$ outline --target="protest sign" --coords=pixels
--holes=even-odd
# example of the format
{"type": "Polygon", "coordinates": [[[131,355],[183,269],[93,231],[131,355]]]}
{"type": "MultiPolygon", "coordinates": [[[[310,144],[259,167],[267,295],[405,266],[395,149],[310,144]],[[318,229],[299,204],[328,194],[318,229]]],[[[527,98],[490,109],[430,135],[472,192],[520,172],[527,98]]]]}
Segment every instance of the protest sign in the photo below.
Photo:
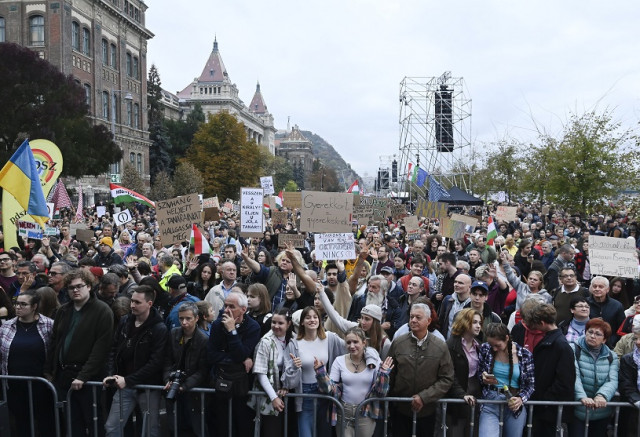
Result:
{"type": "Polygon", "coordinates": [[[264,232],[262,215],[263,203],[263,192],[262,188],[241,188],[240,213],[241,224],[240,229],[240,233],[244,236],[262,236],[264,232]]]}
{"type": "Polygon", "coordinates": [[[217,196],[216,196],[208,198],[202,200],[203,208],[203,209],[210,208],[220,208],[219,202],[217,196]]]}
{"type": "Polygon", "coordinates": [[[272,176],[267,176],[265,177],[260,177],[260,182],[265,195],[270,195],[274,194],[274,187],[273,180],[272,176]]]}
{"type": "Polygon", "coordinates": [[[351,217],[353,210],[353,194],[349,193],[321,192],[313,191],[302,191],[301,226],[299,230],[309,232],[351,232],[352,226],[351,217]]]}
{"type": "Polygon", "coordinates": [[[53,219],[53,216],[55,212],[55,204],[53,203],[47,203],[48,215],[50,219],[53,219]]]}
{"type": "Polygon", "coordinates": [[[547,216],[549,214],[550,210],[550,206],[548,205],[544,205],[541,212],[543,216],[547,216]]]}
{"type": "Polygon", "coordinates": [[[404,220],[404,224],[407,236],[410,240],[419,238],[420,233],[420,229],[418,217],[414,216],[407,216],[404,220]]]}
{"type": "Polygon", "coordinates": [[[278,248],[285,248],[287,243],[291,243],[295,248],[305,248],[304,237],[302,234],[295,234],[281,233],[277,234],[278,242],[278,248]]]}
{"type": "Polygon", "coordinates": [[[350,233],[328,233],[316,234],[314,235],[315,245],[315,254],[317,260],[348,260],[356,258],[355,247],[355,243],[353,233],[349,232],[350,233]]]}
{"type": "Polygon", "coordinates": [[[133,220],[133,217],[131,213],[128,209],[119,212],[115,214],[114,215],[114,221],[116,226],[119,226],[127,223],[133,220]]]}
{"type": "Polygon", "coordinates": [[[208,207],[204,208],[204,221],[215,221],[220,220],[219,211],[220,210],[216,207],[208,207]]]}
{"type": "Polygon", "coordinates": [[[477,218],[470,216],[463,215],[454,213],[450,217],[452,220],[459,221],[466,223],[470,228],[471,226],[471,233],[478,226],[478,222],[477,218]]]}
{"type": "Polygon", "coordinates": [[[156,202],[157,217],[160,233],[162,245],[166,246],[190,240],[192,224],[200,224],[202,217],[200,206],[201,204],[197,193],[196,193],[156,202]]]}
{"type": "Polygon", "coordinates": [[[297,209],[301,208],[301,198],[302,192],[283,192],[283,206],[292,209],[297,209]]]}
{"type": "Polygon", "coordinates": [[[87,226],[83,223],[72,223],[69,225],[70,233],[72,236],[77,235],[77,231],[80,229],[87,229],[87,226]]]}
{"type": "Polygon", "coordinates": [[[104,206],[98,206],[97,205],[96,210],[98,217],[102,217],[105,215],[106,211],[106,207],[104,206]]]}
{"type": "Polygon", "coordinates": [[[357,221],[359,225],[367,225],[373,223],[373,204],[363,204],[359,195],[354,195],[353,202],[353,209],[352,220],[357,221]]]}
{"type": "Polygon", "coordinates": [[[284,211],[273,211],[272,209],[271,214],[272,226],[276,227],[274,226],[280,225],[284,226],[287,224],[288,220],[288,212],[284,211]]]}
{"type": "Polygon", "coordinates": [[[393,220],[396,221],[406,217],[407,214],[405,205],[394,201],[389,202],[390,214],[393,220]]]}
{"type": "Polygon", "coordinates": [[[95,235],[94,231],[90,229],[78,229],[76,232],[76,239],[83,241],[86,243],[90,243],[92,239],[95,235]]]}
{"type": "Polygon", "coordinates": [[[18,225],[18,231],[19,235],[27,238],[32,239],[41,240],[43,236],[43,232],[41,227],[37,223],[19,220],[17,223],[18,225]]]}
{"type": "Polygon", "coordinates": [[[638,278],[638,261],[635,255],[635,242],[627,239],[619,238],[589,235],[589,259],[591,274],[594,275],[617,276],[628,278],[638,278]]]}
{"type": "Polygon", "coordinates": [[[498,206],[496,212],[496,218],[497,222],[511,222],[515,220],[517,215],[517,207],[502,206],[498,206]]]}
{"type": "Polygon", "coordinates": [[[465,233],[466,224],[465,222],[453,220],[449,218],[441,218],[440,221],[440,225],[438,229],[438,234],[448,238],[457,239],[462,239],[465,233]]]}
{"type": "Polygon", "coordinates": [[[447,217],[448,204],[441,202],[430,202],[423,198],[419,198],[417,204],[415,215],[419,218],[422,217],[439,220],[447,217]]]}

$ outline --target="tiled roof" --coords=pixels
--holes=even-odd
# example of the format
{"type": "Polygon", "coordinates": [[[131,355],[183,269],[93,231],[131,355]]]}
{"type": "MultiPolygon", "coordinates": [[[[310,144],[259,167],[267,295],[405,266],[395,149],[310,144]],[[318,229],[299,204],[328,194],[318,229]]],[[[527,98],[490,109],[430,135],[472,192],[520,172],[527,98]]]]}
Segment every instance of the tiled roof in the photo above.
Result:
{"type": "Polygon", "coordinates": [[[254,113],[259,114],[264,114],[267,112],[267,108],[263,98],[261,94],[260,88],[260,84],[258,82],[255,93],[249,106],[249,110],[254,113]]]}

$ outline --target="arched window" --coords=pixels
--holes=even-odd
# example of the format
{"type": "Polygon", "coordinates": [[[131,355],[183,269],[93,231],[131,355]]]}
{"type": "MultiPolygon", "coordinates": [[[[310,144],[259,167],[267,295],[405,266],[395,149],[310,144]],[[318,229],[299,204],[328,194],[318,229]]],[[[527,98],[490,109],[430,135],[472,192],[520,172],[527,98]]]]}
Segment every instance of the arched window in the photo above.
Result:
{"type": "Polygon", "coordinates": [[[130,162],[135,168],[136,161],[136,157],[135,153],[131,152],[130,155],[130,162]]]}
{"type": "Polygon", "coordinates": [[[91,47],[90,40],[90,32],[88,28],[83,28],[82,31],[82,51],[84,55],[89,56],[90,56],[90,51],[91,47]]]}
{"type": "Polygon", "coordinates": [[[72,30],[71,34],[72,44],[72,48],[79,51],[80,49],[80,27],[78,23],[74,21],[72,23],[72,30]]]}
{"type": "Polygon", "coordinates": [[[6,40],[6,24],[5,19],[4,17],[0,17],[0,42],[5,42],[6,40]]]}

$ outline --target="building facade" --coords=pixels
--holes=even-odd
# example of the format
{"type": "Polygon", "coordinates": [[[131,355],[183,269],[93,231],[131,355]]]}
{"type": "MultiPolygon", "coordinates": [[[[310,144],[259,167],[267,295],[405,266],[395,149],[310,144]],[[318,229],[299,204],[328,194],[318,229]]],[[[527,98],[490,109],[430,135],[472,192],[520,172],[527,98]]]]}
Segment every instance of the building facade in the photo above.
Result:
{"type": "Polygon", "coordinates": [[[163,102],[165,106],[165,117],[174,118],[176,114],[180,117],[185,116],[198,102],[205,114],[214,114],[225,111],[236,116],[238,120],[244,124],[248,139],[253,140],[259,145],[266,147],[273,155],[275,151],[275,135],[274,118],[268,111],[261,92],[259,83],[248,108],[240,98],[238,88],[230,79],[219,51],[217,39],[215,40],[212,51],[200,75],[181,91],[174,95],[167,93],[163,93],[163,102]],[[179,108],[177,113],[173,103],[177,97],[179,108]]]}
{"type": "Polygon", "coordinates": [[[124,162],[131,162],[149,185],[149,138],[147,114],[147,41],[154,36],[145,26],[145,14],[147,7],[142,0],[72,0],[50,1],[14,0],[10,1],[0,0],[0,41],[13,42],[29,48],[56,66],[65,74],[71,74],[84,89],[92,121],[109,126],[117,143],[123,151],[123,160],[111,165],[109,173],[98,177],[80,178],[88,205],[108,198],[108,181],[119,182],[124,162]]]}
{"type": "Polygon", "coordinates": [[[294,125],[290,132],[282,139],[277,142],[276,151],[276,155],[284,158],[290,163],[294,170],[294,177],[295,181],[301,189],[308,187],[309,179],[313,170],[313,164],[314,158],[312,146],[312,142],[305,137],[300,131],[298,126],[294,125]]]}

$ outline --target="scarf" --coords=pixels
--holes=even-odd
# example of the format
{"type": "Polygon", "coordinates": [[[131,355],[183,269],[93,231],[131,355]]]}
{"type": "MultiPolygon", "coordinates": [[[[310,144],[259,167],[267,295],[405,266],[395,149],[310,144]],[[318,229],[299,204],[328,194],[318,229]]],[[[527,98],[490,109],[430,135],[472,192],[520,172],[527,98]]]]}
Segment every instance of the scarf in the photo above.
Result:
{"type": "Polygon", "coordinates": [[[579,321],[574,318],[572,318],[570,324],[571,327],[580,335],[584,335],[585,333],[586,324],[588,320],[583,321],[579,321]]]}
{"type": "Polygon", "coordinates": [[[638,371],[637,380],[637,388],[640,392],[640,348],[639,350],[637,346],[634,346],[633,359],[633,360],[637,367],[637,373],[638,371]]]}
{"type": "Polygon", "coordinates": [[[539,342],[544,338],[545,332],[537,330],[532,330],[526,326],[524,322],[521,323],[525,329],[524,342],[524,347],[528,349],[529,351],[533,353],[533,351],[539,342]]]}

